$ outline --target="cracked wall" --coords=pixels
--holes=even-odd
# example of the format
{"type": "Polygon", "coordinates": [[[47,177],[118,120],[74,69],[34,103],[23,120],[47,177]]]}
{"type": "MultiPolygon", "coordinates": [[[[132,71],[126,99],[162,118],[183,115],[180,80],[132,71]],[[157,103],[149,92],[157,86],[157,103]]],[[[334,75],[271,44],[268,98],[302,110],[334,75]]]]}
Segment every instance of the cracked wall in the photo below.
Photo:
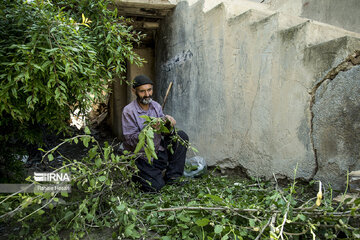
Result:
{"type": "Polygon", "coordinates": [[[347,171],[351,172],[360,168],[359,154],[360,144],[359,138],[360,134],[360,51],[356,51],[337,66],[329,71],[326,75],[315,87],[313,93],[314,95],[312,108],[313,116],[312,124],[313,128],[312,134],[314,149],[316,149],[316,159],[318,166],[315,179],[319,179],[326,183],[331,183],[335,189],[345,189],[346,175],[347,171]]]}
{"type": "Polygon", "coordinates": [[[190,6],[186,1],[181,1],[177,6],[173,13],[162,21],[156,44],[156,80],[158,88],[156,98],[162,101],[169,83],[173,81],[173,86],[165,107],[164,112],[175,117],[179,127],[187,132],[191,141],[210,165],[231,168],[241,167],[249,175],[270,178],[274,176],[292,178],[297,166],[297,177],[309,180],[315,176],[321,178],[320,173],[323,166],[319,163],[320,155],[315,134],[315,97],[322,80],[331,69],[335,68],[353,51],[359,47],[360,39],[345,37],[346,31],[299,18],[263,10],[263,4],[257,9],[245,10],[248,5],[246,1],[237,1],[235,5],[220,4],[205,10],[204,1],[198,1],[190,6]]]}

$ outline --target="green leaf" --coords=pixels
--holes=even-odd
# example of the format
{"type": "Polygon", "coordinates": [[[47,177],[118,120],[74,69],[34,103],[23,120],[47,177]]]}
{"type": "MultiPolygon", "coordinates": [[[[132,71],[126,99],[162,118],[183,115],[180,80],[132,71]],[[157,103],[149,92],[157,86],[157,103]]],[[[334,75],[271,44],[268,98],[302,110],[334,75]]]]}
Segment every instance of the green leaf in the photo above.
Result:
{"type": "Polygon", "coordinates": [[[173,221],[175,219],[175,215],[171,215],[171,216],[167,218],[167,221],[173,221]]]}
{"type": "Polygon", "coordinates": [[[139,139],[139,141],[134,152],[136,154],[142,149],[145,143],[145,134],[142,132],[141,132],[138,137],[139,139]]]}
{"type": "Polygon", "coordinates": [[[145,115],[141,115],[140,118],[142,118],[146,120],[147,122],[151,122],[151,118],[149,116],[145,115]]]}
{"type": "Polygon", "coordinates": [[[53,161],[54,159],[53,155],[52,154],[48,154],[48,159],[49,161],[53,161]]]}
{"type": "Polygon", "coordinates": [[[218,234],[222,232],[223,228],[223,226],[221,225],[215,225],[214,230],[215,233],[218,234]]]}
{"type": "Polygon", "coordinates": [[[299,214],[298,217],[300,220],[305,221],[306,220],[306,216],[302,214],[299,214]]]}
{"type": "Polygon", "coordinates": [[[95,163],[96,167],[100,168],[99,167],[101,166],[102,162],[101,158],[99,157],[95,159],[95,163]]]}
{"type": "Polygon", "coordinates": [[[158,205],[153,203],[145,203],[142,207],[142,209],[150,210],[151,209],[156,209],[158,205]]]}
{"type": "Polygon", "coordinates": [[[205,196],[210,198],[216,202],[223,202],[224,200],[218,196],[209,194],[206,194],[205,196]]]}
{"type": "Polygon", "coordinates": [[[154,137],[154,132],[152,127],[148,128],[148,130],[146,132],[146,136],[150,139],[152,140],[154,137]]]}
{"type": "Polygon", "coordinates": [[[102,175],[103,176],[99,176],[98,179],[99,181],[104,182],[106,180],[106,176],[102,175]]]}
{"type": "Polygon", "coordinates": [[[177,226],[183,229],[187,229],[190,227],[185,224],[181,224],[183,223],[177,225],[177,226]]]}
{"type": "Polygon", "coordinates": [[[92,214],[88,213],[86,216],[86,218],[89,222],[90,221],[95,218],[94,217],[92,214]]]}
{"type": "Polygon", "coordinates": [[[147,148],[143,149],[145,150],[145,154],[148,160],[149,164],[153,163],[151,161],[152,155],[151,150],[150,150],[147,148]]]}
{"type": "Polygon", "coordinates": [[[104,159],[107,160],[108,160],[111,148],[110,150],[110,147],[108,147],[104,149],[104,159]]]}
{"type": "Polygon", "coordinates": [[[224,235],[221,239],[222,240],[227,240],[229,238],[228,235],[224,235]]]}
{"type": "Polygon", "coordinates": [[[95,146],[90,149],[88,153],[89,158],[92,159],[99,153],[97,151],[98,147],[96,144],[95,146]]]}
{"type": "Polygon", "coordinates": [[[201,219],[199,219],[195,222],[198,226],[203,227],[207,225],[209,225],[207,224],[211,221],[209,219],[205,218],[201,219]]]}
{"type": "Polygon", "coordinates": [[[146,139],[147,146],[151,151],[155,151],[155,146],[154,145],[153,138],[151,138],[147,136],[146,139]]]}
{"type": "Polygon", "coordinates": [[[91,179],[89,182],[91,187],[94,187],[96,183],[95,180],[96,179],[91,179]]]}
{"type": "Polygon", "coordinates": [[[124,211],[126,206],[123,204],[121,204],[117,206],[116,209],[120,211],[124,211]]]}
{"type": "Polygon", "coordinates": [[[191,219],[183,213],[180,214],[176,217],[183,222],[187,223],[191,221],[191,219]]]}
{"type": "Polygon", "coordinates": [[[64,217],[65,220],[70,220],[70,219],[74,214],[72,211],[68,211],[68,213],[67,211],[64,217]]]}
{"type": "Polygon", "coordinates": [[[68,197],[68,193],[65,191],[61,191],[61,196],[66,197],[68,197]]]}
{"type": "Polygon", "coordinates": [[[86,147],[90,146],[89,145],[89,143],[91,139],[89,136],[87,136],[80,139],[83,141],[83,145],[86,147]]]}
{"type": "Polygon", "coordinates": [[[41,215],[45,213],[45,211],[41,209],[37,212],[39,214],[37,215],[41,215]]]}
{"type": "Polygon", "coordinates": [[[126,237],[128,237],[132,236],[135,225],[136,224],[132,224],[128,226],[125,228],[125,229],[124,233],[126,237]]]}
{"type": "Polygon", "coordinates": [[[253,227],[255,226],[255,220],[253,219],[249,219],[249,224],[252,228],[253,227]]]}
{"type": "Polygon", "coordinates": [[[84,130],[85,134],[90,135],[91,133],[90,129],[86,126],[84,130]]]}

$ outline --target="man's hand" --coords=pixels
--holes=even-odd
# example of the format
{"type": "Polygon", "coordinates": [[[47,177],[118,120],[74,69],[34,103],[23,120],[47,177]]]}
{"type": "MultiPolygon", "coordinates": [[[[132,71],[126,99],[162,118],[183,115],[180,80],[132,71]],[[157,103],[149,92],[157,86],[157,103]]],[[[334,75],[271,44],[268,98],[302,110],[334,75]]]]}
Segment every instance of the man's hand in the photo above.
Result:
{"type": "Polygon", "coordinates": [[[158,120],[155,124],[151,125],[152,128],[156,130],[160,130],[160,126],[161,126],[159,121],[158,120]]]}
{"type": "Polygon", "coordinates": [[[172,127],[176,125],[176,121],[173,117],[169,115],[165,115],[166,119],[170,121],[172,127]]]}

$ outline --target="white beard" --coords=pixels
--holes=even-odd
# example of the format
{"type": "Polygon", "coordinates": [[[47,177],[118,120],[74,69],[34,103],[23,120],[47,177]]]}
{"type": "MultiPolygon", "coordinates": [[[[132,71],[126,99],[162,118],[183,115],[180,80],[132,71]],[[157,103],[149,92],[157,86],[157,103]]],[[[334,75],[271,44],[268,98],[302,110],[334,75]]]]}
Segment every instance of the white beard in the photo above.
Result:
{"type": "Polygon", "coordinates": [[[141,99],[140,102],[141,103],[145,105],[147,105],[151,103],[152,102],[152,98],[143,98],[145,99],[141,99]]]}

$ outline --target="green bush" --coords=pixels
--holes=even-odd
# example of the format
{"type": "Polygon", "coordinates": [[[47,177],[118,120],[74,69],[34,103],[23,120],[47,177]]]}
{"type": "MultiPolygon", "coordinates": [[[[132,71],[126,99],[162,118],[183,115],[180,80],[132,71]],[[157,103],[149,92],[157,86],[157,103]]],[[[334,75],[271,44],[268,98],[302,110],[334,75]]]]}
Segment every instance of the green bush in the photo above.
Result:
{"type": "Polygon", "coordinates": [[[115,77],[119,77],[125,70],[127,60],[140,65],[142,61],[133,51],[133,44],[139,42],[141,36],[132,29],[124,18],[118,16],[116,10],[109,10],[108,7],[111,2],[106,0],[46,0],[3,0],[0,4],[0,130],[0,143],[38,143],[42,141],[42,129],[52,129],[62,133],[67,129],[70,113],[78,108],[82,112],[93,103],[101,99],[103,91],[108,92],[107,86],[115,77]]]}

